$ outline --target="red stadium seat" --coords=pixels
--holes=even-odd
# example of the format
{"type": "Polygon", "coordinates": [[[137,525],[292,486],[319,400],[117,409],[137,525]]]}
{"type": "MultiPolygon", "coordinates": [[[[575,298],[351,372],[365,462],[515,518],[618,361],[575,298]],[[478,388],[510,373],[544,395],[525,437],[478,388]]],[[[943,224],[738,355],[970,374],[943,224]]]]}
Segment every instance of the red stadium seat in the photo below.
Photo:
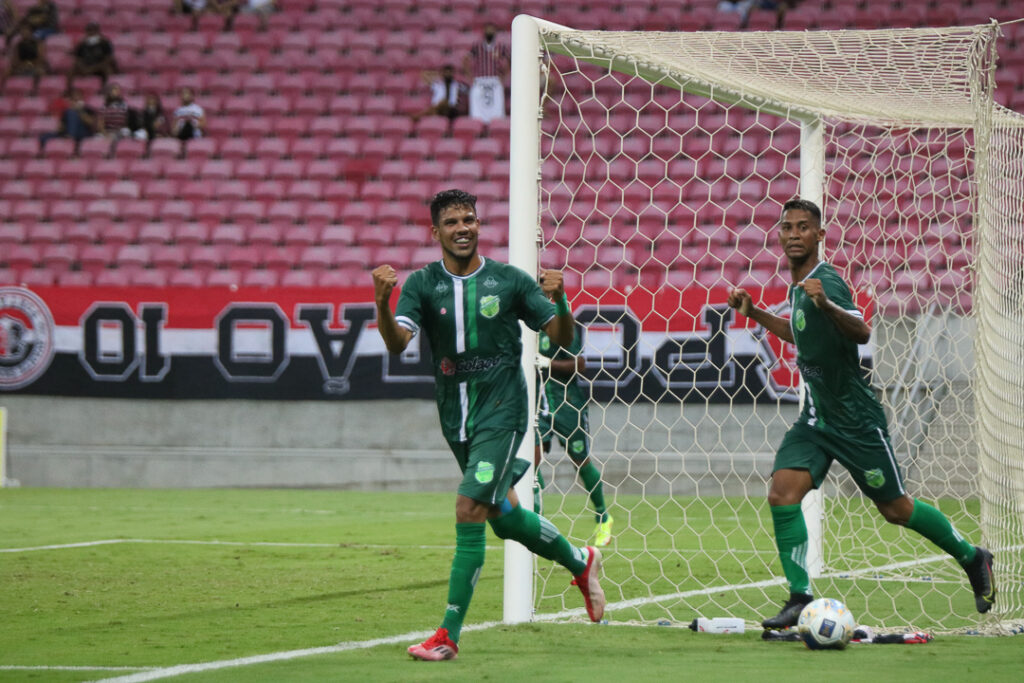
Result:
{"type": "Polygon", "coordinates": [[[281,275],[280,286],[285,287],[298,287],[311,288],[317,286],[317,277],[315,271],[299,270],[287,270],[281,275]]]}
{"type": "Polygon", "coordinates": [[[245,287],[268,288],[273,288],[278,286],[280,280],[280,276],[276,271],[267,269],[251,269],[243,273],[242,278],[241,286],[245,287]]]}
{"type": "Polygon", "coordinates": [[[173,242],[178,245],[193,246],[207,242],[209,238],[210,228],[208,225],[194,221],[187,221],[175,224],[173,242]]]}
{"type": "Polygon", "coordinates": [[[205,284],[204,273],[195,270],[185,269],[173,270],[169,275],[168,285],[172,287],[195,288],[202,288],[205,284]]]}

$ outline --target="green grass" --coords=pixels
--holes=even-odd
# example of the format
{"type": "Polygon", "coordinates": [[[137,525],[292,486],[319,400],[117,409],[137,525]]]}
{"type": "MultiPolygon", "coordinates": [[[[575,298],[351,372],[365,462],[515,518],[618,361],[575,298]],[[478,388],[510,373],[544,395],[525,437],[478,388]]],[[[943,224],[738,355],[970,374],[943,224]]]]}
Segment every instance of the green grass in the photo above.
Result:
{"type": "MultiPolygon", "coordinates": [[[[370,640],[432,629],[441,617],[451,555],[454,495],[282,490],[225,490],[156,491],[0,489],[0,548],[20,548],[121,539],[112,544],[0,554],[0,583],[4,588],[0,642],[0,681],[77,681],[131,673],[126,671],[10,670],[10,666],[168,667],[370,640]]],[[[611,626],[546,622],[465,632],[459,661],[437,665],[411,662],[404,652],[405,642],[189,675],[189,681],[452,680],[605,680],[687,675],[713,680],[779,679],[811,661],[828,658],[830,680],[959,680],[975,672],[988,680],[1019,680],[1024,660],[1020,639],[941,636],[928,646],[858,646],[841,653],[812,653],[792,643],[762,643],[755,632],[733,637],[695,634],[684,629],[620,624],[670,616],[677,625],[697,614],[734,614],[752,621],[783,589],[733,590],[610,612],[611,626]]],[[[740,502],[652,501],[650,506],[621,496],[614,511],[622,532],[608,554],[606,586],[612,600],[772,578],[772,543],[760,527],[761,505],[740,502]],[[727,562],[724,538],[739,552],[727,562]]],[[[487,560],[467,624],[501,621],[502,563],[499,542],[489,535],[487,560]]],[[[959,583],[907,583],[901,600],[912,606],[947,610],[971,598],[959,583]]],[[[566,572],[541,566],[539,613],[581,607],[577,593],[567,591],[566,572]]],[[[579,498],[545,499],[553,521],[581,541],[592,529],[579,498]]],[[[879,592],[882,581],[836,578],[822,589],[884,607],[893,600],[879,592]]],[[[900,533],[883,527],[870,533],[900,533]]]]}

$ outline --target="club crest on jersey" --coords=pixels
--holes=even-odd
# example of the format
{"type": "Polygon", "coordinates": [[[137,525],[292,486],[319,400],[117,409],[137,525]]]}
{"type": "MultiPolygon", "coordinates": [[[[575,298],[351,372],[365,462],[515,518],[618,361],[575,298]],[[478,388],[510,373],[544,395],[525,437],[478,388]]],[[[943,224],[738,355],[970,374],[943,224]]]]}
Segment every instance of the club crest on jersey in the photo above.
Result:
{"type": "Polygon", "coordinates": [[[494,468],[493,464],[486,462],[480,462],[477,466],[475,476],[477,481],[482,484],[490,483],[494,477],[494,468]]]}
{"type": "Polygon", "coordinates": [[[500,312],[500,297],[493,295],[488,295],[480,298],[480,313],[487,318],[494,318],[500,312]]]}
{"type": "Polygon", "coordinates": [[[572,441],[570,448],[574,454],[581,454],[584,450],[585,445],[582,440],[572,441]]]}
{"type": "Polygon", "coordinates": [[[43,300],[30,291],[15,287],[0,288],[0,390],[16,389],[30,384],[46,370],[54,356],[54,323],[51,313],[43,300]]]}
{"type": "Polygon", "coordinates": [[[539,338],[539,347],[541,351],[548,351],[551,346],[550,338],[544,333],[540,333],[539,338]]]}
{"type": "Polygon", "coordinates": [[[488,276],[483,283],[485,287],[489,288],[493,288],[498,286],[499,282],[492,277],[488,276]]]}
{"type": "Polygon", "coordinates": [[[871,487],[877,489],[884,485],[885,481],[885,475],[881,470],[876,468],[876,469],[869,470],[864,473],[866,483],[871,487]]]}
{"type": "Polygon", "coordinates": [[[806,321],[804,311],[798,308],[794,315],[794,325],[797,330],[802,331],[806,328],[806,321]]]}

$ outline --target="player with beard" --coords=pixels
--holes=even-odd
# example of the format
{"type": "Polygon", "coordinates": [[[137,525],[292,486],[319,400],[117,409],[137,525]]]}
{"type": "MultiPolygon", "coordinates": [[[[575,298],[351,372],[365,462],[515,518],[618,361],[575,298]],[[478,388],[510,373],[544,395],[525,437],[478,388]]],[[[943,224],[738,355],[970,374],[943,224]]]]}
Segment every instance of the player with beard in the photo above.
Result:
{"type": "Polygon", "coordinates": [[[819,259],[819,246],[824,238],[820,209],[811,201],[796,199],[786,202],[778,228],[779,241],[787,259],[792,280],[788,295],[792,316],[787,320],[755,306],[749,293],[739,287],[729,293],[728,304],[781,339],[796,345],[798,366],[803,383],[804,403],[797,421],[786,434],[776,454],[768,499],[780,561],[789,584],[790,597],[778,614],[761,622],[767,630],[794,626],[804,605],[813,600],[806,563],[808,535],[800,503],[809,490],[820,487],[833,460],[838,460],[887,521],[916,531],[953,557],[964,568],[973,591],[977,612],[989,611],[996,595],[992,569],[993,553],[966,542],[940,510],[908,495],[891,445],[884,411],[861,371],[856,345],[868,342],[871,330],[853,301],[851,291],[834,267],[819,259]]]}
{"type": "Polygon", "coordinates": [[[569,569],[582,593],[590,620],[601,620],[606,602],[598,580],[602,557],[596,547],[575,548],[548,520],[521,506],[513,486],[529,470],[529,461],[515,457],[529,424],[527,388],[521,364],[522,350],[520,319],[533,330],[542,330],[553,340],[566,346],[572,342],[575,323],[565,295],[560,271],[543,270],[539,282],[520,269],[482,257],[477,250],[480,221],[476,212],[476,197],[458,189],[439,192],[431,202],[432,237],[441,246],[441,258],[412,273],[402,288],[394,314],[388,301],[399,280],[391,265],[381,265],[373,271],[378,328],[389,352],[402,353],[416,335],[423,331],[430,347],[435,371],[435,393],[442,431],[463,474],[456,496],[456,547],[450,574],[447,606],[441,625],[430,639],[407,650],[416,659],[435,661],[454,659],[467,609],[484,562],[486,522],[499,538],[516,540],[532,552],[569,569]]]}

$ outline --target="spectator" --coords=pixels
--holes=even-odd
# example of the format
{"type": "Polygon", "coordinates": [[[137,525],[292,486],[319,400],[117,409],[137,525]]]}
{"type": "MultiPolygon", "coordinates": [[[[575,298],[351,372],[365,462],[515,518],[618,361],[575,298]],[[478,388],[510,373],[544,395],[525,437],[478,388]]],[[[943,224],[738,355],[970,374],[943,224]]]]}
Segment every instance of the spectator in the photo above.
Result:
{"type": "Polygon", "coordinates": [[[157,137],[168,136],[168,123],[162,103],[158,94],[150,91],[145,97],[144,105],[140,111],[130,110],[131,118],[131,127],[136,138],[150,141],[157,137]]]}
{"type": "Polygon", "coordinates": [[[787,10],[797,4],[798,0],[721,0],[718,4],[718,10],[722,12],[733,12],[740,15],[740,29],[744,29],[748,26],[751,12],[755,9],[773,11],[776,15],[776,30],[782,30],[787,10]]]}
{"type": "Polygon", "coordinates": [[[196,32],[201,15],[208,13],[225,18],[223,30],[230,31],[234,15],[237,11],[237,0],[174,0],[171,12],[192,16],[191,29],[196,32]]]}
{"type": "Polygon", "coordinates": [[[483,41],[473,46],[463,60],[463,72],[471,84],[469,96],[469,115],[486,123],[492,120],[505,117],[504,80],[509,71],[511,54],[508,47],[496,41],[497,29],[494,24],[490,23],[485,26],[483,41]]]}
{"type": "Polygon", "coordinates": [[[57,137],[66,137],[74,140],[76,155],[80,141],[92,136],[96,130],[97,122],[96,110],[88,106],[80,89],[74,89],[55,99],[51,105],[50,110],[57,117],[58,127],[56,131],[51,133],[46,133],[40,136],[40,153],[48,140],[57,137]]]}
{"type": "Polygon", "coordinates": [[[431,78],[429,74],[424,72],[424,80],[428,82],[431,92],[430,105],[425,109],[412,115],[413,120],[417,121],[424,116],[435,115],[447,117],[451,121],[465,113],[464,108],[465,95],[468,89],[466,85],[454,78],[454,66],[446,65],[431,78]]]}
{"type": "Polygon", "coordinates": [[[34,36],[31,27],[22,24],[17,42],[11,47],[8,68],[0,80],[0,90],[2,92],[8,78],[15,75],[31,75],[33,79],[33,87],[32,94],[35,94],[38,88],[41,76],[49,72],[50,68],[46,55],[45,44],[34,36]]]}
{"type": "Polygon", "coordinates": [[[112,43],[100,31],[99,25],[91,21],[86,27],[86,35],[73,50],[74,61],[67,77],[67,89],[72,90],[74,78],[78,76],[88,75],[99,76],[104,87],[109,76],[118,72],[112,43]]]}
{"type": "Polygon", "coordinates": [[[55,0],[37,0],[36,4],[28,8],[19,23],[30,27],[35,37],[40,40],[44,40],[49,36],[59,32],[58,9],[55,0]]]}
{"type": "Polygon", "coordinates": [[[121,86],[115,83],[107,86],[104,104],[99,110],[97,119],[98,123],[97,133],[113,139],[129,136],[131,132],[129,127],[130,111],[122,93],[121,86]]]}
{"type": "Polygon", "coordinates": [[[172,134],[181,141],[181,156],[185,157],[186,145],[188,140],[201,137],[205,126],[205,113],[202,107],[194,102],[194,92],[188,87],[181,89],[181,105],[175,109],[172,130],[172,134]]]}
{"type": "Polygon", "coordinates": [[[17,9],[11,4],[10,0],[0,0],[0,34],[4,39],[4,45],[6,46],[14,35],[18,32],[19,24],[17,20],[17,9]]]}
{"type": "Polygon", "coordinates": [[[241,11],[257,15],[260,25],[260,31],[266,31],[268,23],[268,16],[277,10],[275,0],[240,0],[242,1],[235,4],[241,7],[241,11]]]}

